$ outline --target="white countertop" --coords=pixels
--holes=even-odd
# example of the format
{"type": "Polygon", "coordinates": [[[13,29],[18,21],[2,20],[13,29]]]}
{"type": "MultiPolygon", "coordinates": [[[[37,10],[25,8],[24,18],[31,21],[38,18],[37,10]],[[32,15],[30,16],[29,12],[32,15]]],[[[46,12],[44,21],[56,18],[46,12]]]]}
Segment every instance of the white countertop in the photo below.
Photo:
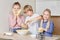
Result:
{"type": "MultiPolygon", "coordinates": [[[[39,40],[35,38],[32,38],[31,36],[27,35],[21,35],[14,33],[14,34],[10,36],[4,35],[0,33],[0,38],[8,39],[17,40],[39,40]]],[[[55,36],[51,37],[45,37],[45,40],[55,40],[59,38],[59,36],[55,36]]]]}

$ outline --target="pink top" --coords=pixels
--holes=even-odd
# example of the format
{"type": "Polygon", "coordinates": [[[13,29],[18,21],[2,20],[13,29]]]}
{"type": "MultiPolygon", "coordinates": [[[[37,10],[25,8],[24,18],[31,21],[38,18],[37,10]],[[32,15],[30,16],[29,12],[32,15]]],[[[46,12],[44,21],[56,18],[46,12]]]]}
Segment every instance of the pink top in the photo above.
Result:
{"type": "Polygon", "coordinates": [[[16,19],[18,20],[14,19],[14,15],[13,14],[9,14],[9,26],[12,28],[20,28],[21,26],[20,27],[21,23],[25,22],[24,21],[24,16],[20,16],[16,19]]]}

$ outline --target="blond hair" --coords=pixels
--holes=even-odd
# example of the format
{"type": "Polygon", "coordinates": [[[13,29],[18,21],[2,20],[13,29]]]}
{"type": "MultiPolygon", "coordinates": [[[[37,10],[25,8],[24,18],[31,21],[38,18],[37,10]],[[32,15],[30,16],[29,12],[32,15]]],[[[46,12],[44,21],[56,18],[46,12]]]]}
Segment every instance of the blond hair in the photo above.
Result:
{"type": "MultiPolygon", "coordinates": [[[[50,17],[47,23],[46,28],[48,30],[50,26],[50,17]]],[[[45,13],[43,12],[48,11],[50,16],[51,16],[51,12],[50,9],[46,9],[42,12],[45,13]]],[[[40,25],[41,28],[43,24],[43,20],[42,18],[40,25]]]]}
{"type": "Polygon", "coordinates": [[[49,18],[51,15],[51,10],[47,8],[43,11],[43,15],[46,10],[49,14],[49,18]]]}
{"type": "Polygon", "coordinates": [[[32,6],[30,5],[25,5],[23,11],[24,9],[24,13],[26,13],[28,11],[32,11],[33,12],[32,6]]]}

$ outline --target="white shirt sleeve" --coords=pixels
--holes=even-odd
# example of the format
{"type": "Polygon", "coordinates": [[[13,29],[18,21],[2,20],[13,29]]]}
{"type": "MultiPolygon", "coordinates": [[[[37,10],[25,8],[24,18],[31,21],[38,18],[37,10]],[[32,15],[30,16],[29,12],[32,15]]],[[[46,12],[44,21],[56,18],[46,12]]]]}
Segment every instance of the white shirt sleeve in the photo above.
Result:
{"type": "Polygon", "coordinates": [[[25,19],[25,24],[27,21],[27,16],[25,19]]]}
{"type": "Polygon", "coordinates": [[[35,18],[41,15],[37,14],[34,14],[34,17],[32,18],[35,18]]]}
{"type": "Polygon", "coordinates": [[[25,20],[25,24],[29,19],[29,17],[26,17],[25,20]]]}
{"type": "Polygon", "coordinates": [[[35,17],[41,16],[38,14],[34,14],[34,18],[35,17]]]}

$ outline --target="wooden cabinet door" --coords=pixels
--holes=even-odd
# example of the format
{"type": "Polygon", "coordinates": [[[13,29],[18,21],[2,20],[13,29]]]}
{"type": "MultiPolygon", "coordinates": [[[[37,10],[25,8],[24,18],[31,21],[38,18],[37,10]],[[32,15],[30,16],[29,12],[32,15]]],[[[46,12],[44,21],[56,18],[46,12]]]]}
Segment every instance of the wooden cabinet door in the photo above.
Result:
{"type": "Polygon", "coordinates": [[[56,35],[60,35],[60,16],[53,16],[51,17],[54,23],[54,30],[53,34],[56,35]]]}

